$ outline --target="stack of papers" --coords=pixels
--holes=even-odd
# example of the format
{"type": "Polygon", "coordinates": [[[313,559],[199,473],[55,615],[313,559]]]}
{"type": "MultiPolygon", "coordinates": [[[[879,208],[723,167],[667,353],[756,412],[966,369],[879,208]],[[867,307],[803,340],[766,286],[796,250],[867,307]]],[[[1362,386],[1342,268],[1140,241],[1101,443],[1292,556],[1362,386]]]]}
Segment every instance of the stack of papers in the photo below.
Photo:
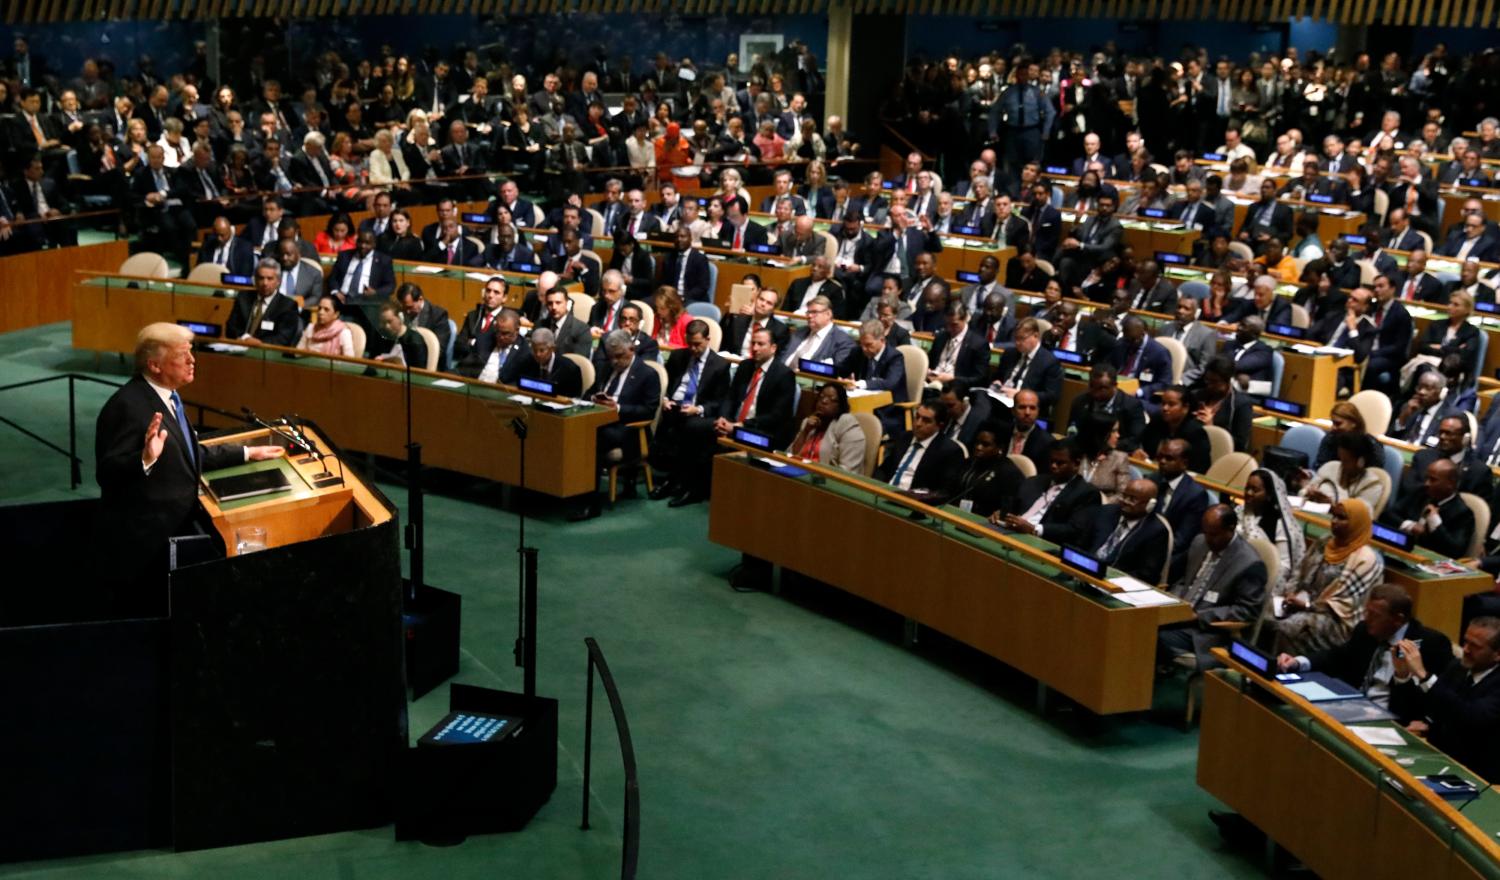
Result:
{"type": "Polygon", "coordinates": [[[850,398],[856,398],[870,396],[882,393],[880,390],[864,389],[849,389],[846,394],[850,398]]]}
{"type": "Polygon", "coordinates": [[[1174,596],[1152,589],[1138,591],[1115,593],[1114,597],[1136,607],[1149,607],[1173,604],[1181,601],[1174,596]]]}
{"type": "Polygon", "coordinates": [[[236,354],[243,353],[249,350],[247,346],[228,344],[230,343],[211,343],[207,346],[211,351],[229,354],[236,354]]]}
{"type": "Polygon", "coordinates": [[[464,383],[458,381],[446,379],[435,379],[430,383],[435,387],[462,389],[464,387],[464,383]]]}
{"type": "Polygon", "coordinates": [[[439,274],[444,271],[444,266],[428,265],[422,265],[413,267],[411,271],[417,274],[432,275],[439,274]]]}
{"type": "Polygon", "coordinates": [[[1117,587],[1123,592],[1135,592],[1153,589],[1152,585],[1147,584],[1129,576],[1124,575],[1113,578],[1109,578],[1107,582],[1117,587]]]}
{"type": "Polygon", "coordinates": [[[1371,746],[1403,746],[1407,744],[1405,739],[1398,730],[1390,727],[1352,726],[1347,729],[1371,746]]]}

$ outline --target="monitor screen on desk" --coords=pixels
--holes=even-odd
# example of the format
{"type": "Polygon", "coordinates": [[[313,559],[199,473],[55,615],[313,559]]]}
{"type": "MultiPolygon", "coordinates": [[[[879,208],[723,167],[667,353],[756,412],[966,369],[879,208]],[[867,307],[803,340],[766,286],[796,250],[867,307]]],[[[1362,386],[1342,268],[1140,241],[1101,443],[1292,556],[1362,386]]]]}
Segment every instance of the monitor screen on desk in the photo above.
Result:
{"type": "Polygon", "coordinates": [[[1272,323],[1267,326],[1267,331],[1273,334],[1296,339],[1301,339],[1305,337],[1306,333],[1303,329],[1287,324],[1276,323],[1272,323]]]}
{"type": "Polygon", "coordinates": [[[1201,155],[1201,159],[1208,161],[1215,162],[1226,161],[1226,155],[1221,153],[1213,152],[1206,152],[1201,155]]]}
{"type": "Polygon", "coordinates": [[[1363,246],[1368,244],[1368,239],[1366,236],[1354,234],[1345,234],[1341,236],[1347,243],[1363,246]]]}
{"type": "Polygon", "coordinates": [[[973,272],[960,270],[956,275],[958,281],[971,284],[981,283],[981,278],[977,273],[973,272]]]}
{"type": "Polygon", "coordinates": [[[741,428],[734,429],[732,437],[735,441],[744,445],[767,451],[773,451],[773,445],[770,436],[741,428]]]}
{"type": "Polygon", "coordinates": [[[1262,677],[1270,678],[1274,673],[1274,668],[1270,657],[1260,652],[1251,646],[1239,640],[1230,641],[1229,651],[1232,657],[1251,669],[1262,677]]]}
{"type": "Polygon", "coordinates": [[[474,225],[493,225],[494,221],[486,213],[477,213],[467,212],[461,214],[461,219],[463,223],[474,225]]]}
{"type": "Polygon", "coordinates": [[[1054,347],[1051,351],[1055,359],[1069,365],[1074,365],[1081,366],[1088,364],[1088,359],[1086,355],[1079,352],[1063,350],[1054,347]]]}
{"type": "Polygon", "coordinates": [[[755,253],[769,255],[779,255],[781,251],[779,246],[774,244],[755,244],[747,246],[746,250],[755,253]]]}
{"type": "Polygon", "coordinates": [[[175,323],[190,330],[195,334],[200,336],[217,337],[221,336],[221,326],[217,324],[185,320],[180,320],[175,323]]]}
{"type": "Polygon", "coordinates": [[[1053,175],[1070,176],[1070,170],[1064,166],[1046,166],[1046,174],[1053,175]]]}
{"type": "Polygon", "coordinates": [[[806,358],[800,358],[798,364],[798,369],[802,372],[832,378],[836,376],[836,370],[834,365],[832,364],[806,358]]]}
{"type": "Polygon", "coordinates": [[[249,286],[254,282],[250,276],[228,272],[223,272],[220,277],[221,283],[245,286],[249,286]]]}
{"type": "Polygon", "coordinates": [[[1158,263],[1165,265],[1186,265],[1190,263],[1190,258],[1186,255],[1176,253],[1157,251],[1155,254],[1155,258],[1158,263]]]}
{"type": "Polygon", "coordinates": [[[704,247],[709,247],[725,249],[729,249],[732,243],[721,239],[705,237],[701,240],[704,247]]]}
{"type": "Polygon", "coordinates": [[[1474,310],[1491,314],[1495,314],[1500,313],[1500,304],[1489,302],[1476,302],[1474,304],[1474,310]]]}
{"type": "Polygon", "coordinates": [[[1157,219],[1161,219],[1166,217],[1166,210],[1159,208],[1146,208],[1141,211],[1141,216],[1157,219]]]}
{"type": "Polygon", "coordinates": [[[1265,409],[1278,413],[1301,418],[1305,415],[1306,409],[1304,405],[1290,401],[1268,397],[1264,399],[1262,404],[1265,409]]]}
{"type": "Polygon", "coordinates": [[[527,274],[539,274],[541,271],[541,265],[530,263],[516,263],[509,266],[509,271],[527,274]]]}
{"type": "Polygon", "coordinates": [[[548,395],[555,395],[555,384],[551,382],[537,379],[523,377],[518,379],[518,387],[527,390],[548,395]]]}
{"type": "Polygon", "coordinates": [[[1317,204],[1333,204],[1334,201],[1332,195],[1322,194],[1310,194],[1306,196],[1306,201],[1317,204]]]}
{"type": "Polygon", "coordinates": [[[1105,567],[1102,561],[1074,548],[1064,547],[1059,550],[1059,556],[1064,563],[1083,571],[1095,577],[1102,577],[1105,567]]]}
{"type": "Polygon", "coordinates": [[[952,228],[952,232],[959,235],[978,236],[982,235],[982,231],[979,227],[971,226],[956,226],[952,228]]]}
{"type": "Polygon", "coordinates": [[[1410,552],[1413,545],[1413,539],[1411,535],[1375,522],[1372,526],[1372,535],[1375,540],[1406,552],[1410,552]]]}

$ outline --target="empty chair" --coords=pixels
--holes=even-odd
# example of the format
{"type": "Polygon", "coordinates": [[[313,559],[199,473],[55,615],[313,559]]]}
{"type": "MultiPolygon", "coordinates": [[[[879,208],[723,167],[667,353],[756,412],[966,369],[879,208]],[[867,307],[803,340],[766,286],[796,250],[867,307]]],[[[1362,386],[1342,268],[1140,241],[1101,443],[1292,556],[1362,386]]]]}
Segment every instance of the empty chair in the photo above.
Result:
{"type": "Polygon", "coordinates": [[[1259,466],[1256,460],[1246,453],[1232,451],[1222,456],[1215,456],[1205,477],[1212,482],[1229,487],[1237,492],[1242,492],[1250,474],[1259,466]]]}
{"type": "Polygon", "coordinates": [[[881,440],[884,429],[879,419],[872,412],[859,412],[854,415],[865,437],[864,459],[861,472],[865,476],[872,476],[878,464],[881,450],[881,440]]]}
{"type": "Polygon", "coordinates": [[[1194,280],[1189,280],[1182,283],[1178,288],[1180,295],[1190,297],[1195,300],[1205,300],[1211,296],[1211,289],[1208,284],[1202,281],[1194,280]]]}
{"type": "Polygon", "coordinates": [[[1298,424],[1293,426],[1284,433],[1279,445],[1306,454],[1310,468],[1316,460],[1319,448],[1326,434],[1324,430],[1316,426],[1307,424],[1298,424]]]}
{"type": "MultiPolygon", "coordinates": [[[[1378,436],[1383,435],[1389,426],[1392,414],[1392,403],[1389,397],[1379,391],[1367,390],[1356,393],[1349,398],[1349,402],[1357,408],[1364,420],[1366,429],[1371,435],[1378,436]]],[[[1322,417],[1325,414],[1309,414],[1322,417]]]]}
{"type": "Polygon", "coordinates": [[[721,311],[718,306],[712,303],[694,302],[686,305],[686,312],[690,315],[701,318],[714,323],[720,322],[722,318],[721,311]]]}
{"type": "Polygon", "coordinates": [[[170,268],[166,259],[161,255],[154,252],[144,251],[131,256],[121,264],[117,274],[149,278],[168,278],[170,274],[170,268]]]}
{"type": "Polygon", "coordinates": [[[221,282],[221,276],[228,271],[228,267],[215,263],[200,263],[193,268],[186,277],[186,281],[195,283],[206,284],[212,283],[216,284],[221,282]]]}

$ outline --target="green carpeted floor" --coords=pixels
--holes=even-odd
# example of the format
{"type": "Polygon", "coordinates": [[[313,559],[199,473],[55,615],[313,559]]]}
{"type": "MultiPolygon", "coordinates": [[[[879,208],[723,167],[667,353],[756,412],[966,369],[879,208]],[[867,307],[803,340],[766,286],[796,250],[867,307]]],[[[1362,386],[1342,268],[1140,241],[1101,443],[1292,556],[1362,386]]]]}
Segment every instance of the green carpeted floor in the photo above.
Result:
{"type": "MultiPolygon", "coordinates": [[[[452,878],[606,878],[618,875],[622,774],[606,702],[598,697],[592,831],[579,831],[585,635],[596,637],[613,667],[629,716],[640,763],[642,878],[765,878],[1227,877],[1260,875],[1259,864],[1223,849],[1205,813],[1215,803],[1194,784],[1196,736],[1172,727],[1181,687],[1159,698],[1161,717],[1098,720],[1061,708],[1037,715],[1032,682],[941,638],[926,637],[915,651],[899,646],[900,620],[826,588],[795,584],[781,596],[735,593],[724,580],[738,556],[706,540],[706,506],[679,509],[639,499],[587,524],[567,524],[555,505],[537,505],[527,535],[540,550],[540,693],[562,700],[559,786],[550,803],[522,833],[478,837],[449,849],[395,842],[390,828],[186,854],[146,852],[0,867],[0,876],[48,878],[452,878]]],[[[462,682],[520,688],[511,652],[515,629],[515,515],[502,509],[496,487],[442,474],[428,503],[428,580],[465,595],[462,682]]],[[[121,359],[72,351],[66,324],[0,336],[0,385],[72,370],[123,378],[121,359]]],[[[0,425],[0,504],[70,498],[66,460],[0,425]]],[[[0,414],[66,446],[66,384],[0,393],[0,414]]],[[[111,389],[79,385],[79,448],[90,463],[93,417],[111,389]]],[[[411,707],[411,728],[419,733],[441,715],[441,689],[411,707]]],[[[404,499],[402,487],[386,483],[390,498],[404,499]]],[[[96,491],[86,463],[84,494],[96,491]]]]}

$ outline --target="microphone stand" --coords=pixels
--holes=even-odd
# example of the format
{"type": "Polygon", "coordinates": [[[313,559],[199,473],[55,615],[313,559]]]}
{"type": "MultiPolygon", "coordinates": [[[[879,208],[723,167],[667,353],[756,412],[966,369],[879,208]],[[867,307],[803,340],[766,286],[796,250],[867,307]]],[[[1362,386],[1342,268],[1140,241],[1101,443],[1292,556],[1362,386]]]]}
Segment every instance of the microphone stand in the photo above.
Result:
{"type": "Polygon", "coordinates": [[[525,535],[526,448],[529,430],[527,409],[516,406],[512,409],[516,414],[508,421],[508,426],[518,439],[520,444],[518,489],[519,493],[516,504],[518,520],[518,634],[513,648],[516,664],[523,669],[523,692],[528,696],[536,696],[537,613],[538,595],[538,548],[527,546],[525,535]]]}
{"type": "Polygon", "coordinates": [[[424,573],[423,497],[422,478],[421,444],[414,442],[412,436],[411,367],[407,364],[404,371],[405,410],[407,441],[408,524],[406,531],[406,546],[410,555],[410,574],[408,588],[408,604],[414,604],[423,585],[424,573]]]}

